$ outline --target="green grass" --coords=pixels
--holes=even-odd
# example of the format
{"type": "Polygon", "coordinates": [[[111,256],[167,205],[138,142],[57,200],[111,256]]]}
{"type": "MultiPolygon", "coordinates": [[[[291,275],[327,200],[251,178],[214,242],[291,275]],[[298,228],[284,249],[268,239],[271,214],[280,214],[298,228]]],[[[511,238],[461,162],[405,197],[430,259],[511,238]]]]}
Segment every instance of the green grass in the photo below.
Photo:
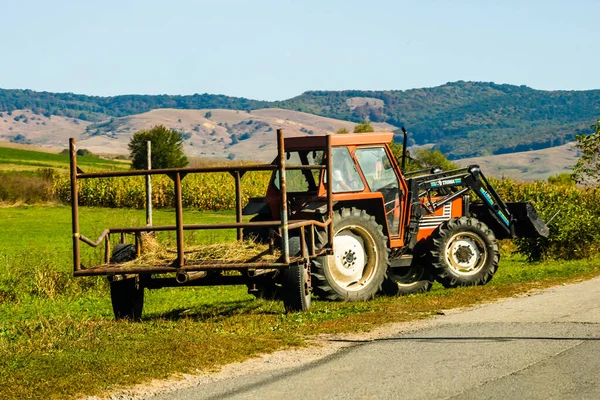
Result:
{"type": "MultiPolygon", "coordinates": [[[[77,397],[82,394],[107,394],[109,389],[179,373],[213,370],[221,365],[290,346],[303,346],[314,334],[365,331],[383,323],[426,318],[444,309],[466,306],[516,294],[529,290],[600,275],[597,260],[531,264],[518,257],[504,257],[496,278],[487,286],[447,290],[437,285],[428,294],[398,298],[380,297],[371,302],[339,303],[315,301],[310,312],[285,314],[281,303],[255,300],[246,293],[245,287],[179,288],[148,291],[142,323],[114,322],[105,279],[99,278],[71,278],[70,208],[64,207],[15,207],[0,209],[0,371],[0,399],[77,397]]],[[[81,208],[81,232],[94,240],[106,227],[143,224],[144,211],[81,208]]],[[[234,221],[234,215],[229,212],[210,213],[188,211],[183,214],[185,223],[234,221]]],[[[211,243],[234,239],[235,231],[208,231],[206,235],[197,235],[187,238],[194,242],[211,243]]],[[[155,224],[174,223],[174,212],[156,211],[155,224]]],[[[93,262],[101,259],[101,253],[84,249],[84,262],[93,262]]],[[[165,241],[174,239],[165,235],[165,241]]]]}
{"type": "MultiPolygon", "coordinates": [[[[21,168],[25,169],[40,168],[69,169],[69,156],[66,155],[4,147],[0,147],[0,166],[4,169],[17,169],[21,168]]],[[[111,160],[107,160],[91,156],[76,157],[78,165],[82,168],[86,167],[95,170],[105,170],[128,169],[130,164],[111,160]]]]}

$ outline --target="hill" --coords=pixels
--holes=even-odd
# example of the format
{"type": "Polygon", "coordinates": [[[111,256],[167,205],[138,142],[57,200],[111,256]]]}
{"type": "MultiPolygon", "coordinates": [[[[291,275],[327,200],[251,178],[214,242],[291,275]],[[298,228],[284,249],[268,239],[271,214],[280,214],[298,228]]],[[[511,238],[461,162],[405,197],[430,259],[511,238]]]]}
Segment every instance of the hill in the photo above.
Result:
{"type": "Polygon", "coordinates": [[[591,131],[590,127],[600,116],[600,90],[578,91],[544,91],[531,89],[525,86],[501,85],[492,83],[460,81],[437,87],[402,91],[349,91],[335,92],[313,91],[283,102],[280,106],[325,116],[356,121],[368,117],[373,121],[387,122],[396,126],[406,126],[412,134],[412,138],[416,144],[433,143],[451,159],[542,149],[564,144],[573,140],[577,133],[591,131]]]}
{"type": "MultiPolygon", "coordinates": [[[[134,132],[143,129],[148,129],[155,125],[160,124],[179,131],[185,139],[184,144],[184,152],[189,156],[270,161],[276,156],[276,146],[275,133],[277,129],[283,129],[286,136],[294,136],[311,134],[320,135],[334,132],[341,128],[352,130],[354,123],[293,111],[272,108],[249,111],[240,111],[217,109],[189,110],[165,109],[153,110],[143,114],[111,119],[105,122],[88,125],[79,140],[79,146],[95,152],[102,151],[112,153],[128,152],[127,146],[134,132]]],[[[376,128],[382,130],[392,130],[396,128],[385,123],[377,123],[376,128]]]]}
{"type": "Polygon", "coordinates": [[[572,168],[575,164],[579,156],[578,151],[572,142],[567,144],[547,149],[481,157],[469,158],[455,161],[462,166],[466,166],[474,164],[479,165],[486,176],[491,176],[499,178],[504,177],[520,180],[544,180],[551,176],[563,173],[572,173],[572,168]]]}
{"type": "MultiPolygon", "coordinates": [[[[50,148],[63,149],[68,147],[68,137],[76,137],[78,144],[78,148],[90,150],[95,154],[128,154],[128,144],[134,132],[160,124],[179,131],[184,138],[184,150],[187,155],[194,157],[244,159],[271,161],[276,155],[275,133],[278,128],[284,129],[286,136],[294,136],[311,134],[320,135],[334,132],[342,128],[352,130],[355,124],[348,121],[342,121],[294,111],[270,108],[242,111],[215,109],[192,110],[170,109],[157,109],[141,114],[111,118],[101,122],[94,123],[66,117],[37,115],[27,110],[15,110],[9,118],[0,119],[0,139],[20,144],[28,144],[50,148]]],[[[396,128],[386,123],[374,123],[376,129],[389,131],[396,128]]]]}
{"type": "MultiPolygon", "coordinates": [[[[31,109],[33,114],[48,117],[60,117],[82,121],[110,123],[110,118],[122,118],[159,109],[225,109],[243,112],[267,108],[279,108],[355,122],[367,117],[376,122],[387,123],[397,127],[406,126],[412,133],[411,144],[434,144],[451,159],[542,149],[562,145],[572,140],[577,133],[589,131],[589,127],[600,117],[600,90],[576,91],[549,91],[535,90],[528,87],[484,82],[466,82],[460,81],[436,87],[401,91],[309,91],[291,99],[277,102],[270,102],[208,94],[184,96],[156,95],[131,95],[104,97],[17,90],[0,90],[0,121],[9,112],[21,109],[31,109]]],[[[0,136],[7,134],[0,126],[0,136]]]]}

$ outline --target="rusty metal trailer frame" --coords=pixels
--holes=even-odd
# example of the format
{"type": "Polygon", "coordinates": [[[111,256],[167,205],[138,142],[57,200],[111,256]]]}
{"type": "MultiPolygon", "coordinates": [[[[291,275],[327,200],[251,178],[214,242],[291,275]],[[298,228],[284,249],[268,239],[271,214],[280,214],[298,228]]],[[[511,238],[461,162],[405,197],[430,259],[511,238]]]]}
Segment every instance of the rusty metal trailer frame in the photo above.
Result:
{"type": "MultiPolygon", "coordinates": [[[[327,219],[322,222],[315,220],[296,220],[288,221],[286,170],[326,170],[327,182],[332,182],[331,136],[326,137],[326,165],[294,165],[286,166],[286,157],[283,130],[277,129],[278,158],[273,164],[261,164],[225,167],[184,168],[85,173],[77,167],[76,142],[74,138],[69,140],[73,250],[73,272],[75,276],[107,275],[116,279],[123,275],[140,274],[186,273],[194,271],[276,269],[286,268],[295,263],[308,263],[310,259],[326,254],[332,254],[333,242],[333,208],[331,184],[327,184],[327,219]],[[138,176],[167,175],[174,181],[176,225],[109,228],[105,230],[95,242],[80,233],[79,221],[78,180],[83,179],[138,176]],[[243,241],[243,228],[258,227],[278,228],[281,236],[281,256],[276,262],[204,261],[194,261],[186,262],[184,255],[184,239],[183,234],[184,230],[237,229],[237,241],[243,241]],[[188,174],[227,172],[235,179],[236,203],[236,222],[220,224],[183,224],[182,181],[188,174]],[[175,231],[176,235],[177,257],[174,262],[156,266],[140,267],[126,267],[110,263],[111,245],[111,234],[120,234],[120,243],[125,243],[125,234],[134,235],[137,256],[141,251],[141,233],[175,231]],[[281,221],[242,222],[241,181],[244,174],[249,171],[279,171],[281,221]],[[80,243],[82,242],[96,248],[104,242],[105,251],[104,264],[87,268],[81,265],[80,243]],[[291,256],[289,245],[289,230],[299,230],[301,251],[299,256],[291,256]],[[327,230],[327,244],[317,249],[315,242],[316,231],[317,227],[327,230]],[[309,228],[309,243],[307,243],[305,228],[309,228]]],[[[244,280],[239,276],[230,276],[228,280],[218,278],[200,279],[199,285],[243,284],[244,280]]],[[[175,285],[164,278],[153,278],[146,283],[149,288],[175,285]]],[[[271,234],[270,250],[273,251],[273,242],[271,234]]],[[[187,286],[181,283],[176,286],[187,286]]],[[[194,280],[188,284],[196,284],[194,280]]]]}

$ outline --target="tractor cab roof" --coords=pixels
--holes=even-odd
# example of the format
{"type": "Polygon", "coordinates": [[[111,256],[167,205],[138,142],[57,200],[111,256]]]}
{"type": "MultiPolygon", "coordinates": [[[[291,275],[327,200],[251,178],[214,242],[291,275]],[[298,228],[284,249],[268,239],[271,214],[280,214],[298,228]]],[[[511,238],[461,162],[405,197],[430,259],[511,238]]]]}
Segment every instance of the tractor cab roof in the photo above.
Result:
{"type": "Polygon", "coordinates": [[[332,146],[344,146],[388,144],[393,140],[394,134],[393,132],[372,132],[368,133],[337,134],[313,136],[312,135],[284,138],[286,150],[302,150],[325,149],[327,136],[331,136],[331,142],[332,146]]]}

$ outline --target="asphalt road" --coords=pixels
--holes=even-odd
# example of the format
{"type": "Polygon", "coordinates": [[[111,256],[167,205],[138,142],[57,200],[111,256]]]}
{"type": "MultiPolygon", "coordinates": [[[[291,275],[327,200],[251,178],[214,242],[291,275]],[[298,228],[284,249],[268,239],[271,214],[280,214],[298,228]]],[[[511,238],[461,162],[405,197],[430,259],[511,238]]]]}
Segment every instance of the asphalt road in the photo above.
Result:
{"type": "Polygon", "coordinates": [[[507,399],[600,399],[600,278],[586,282],[555,288],[527,297],[515,298],[463,312],[450,314],[423,323],[421,327],[408,333],[397,332],[381,338],[367,341],[352,341],[351,345],[325,358],[298,368],[256,373],[210,383],[159,396],[154,400],[224,399],[507,399]]]}

